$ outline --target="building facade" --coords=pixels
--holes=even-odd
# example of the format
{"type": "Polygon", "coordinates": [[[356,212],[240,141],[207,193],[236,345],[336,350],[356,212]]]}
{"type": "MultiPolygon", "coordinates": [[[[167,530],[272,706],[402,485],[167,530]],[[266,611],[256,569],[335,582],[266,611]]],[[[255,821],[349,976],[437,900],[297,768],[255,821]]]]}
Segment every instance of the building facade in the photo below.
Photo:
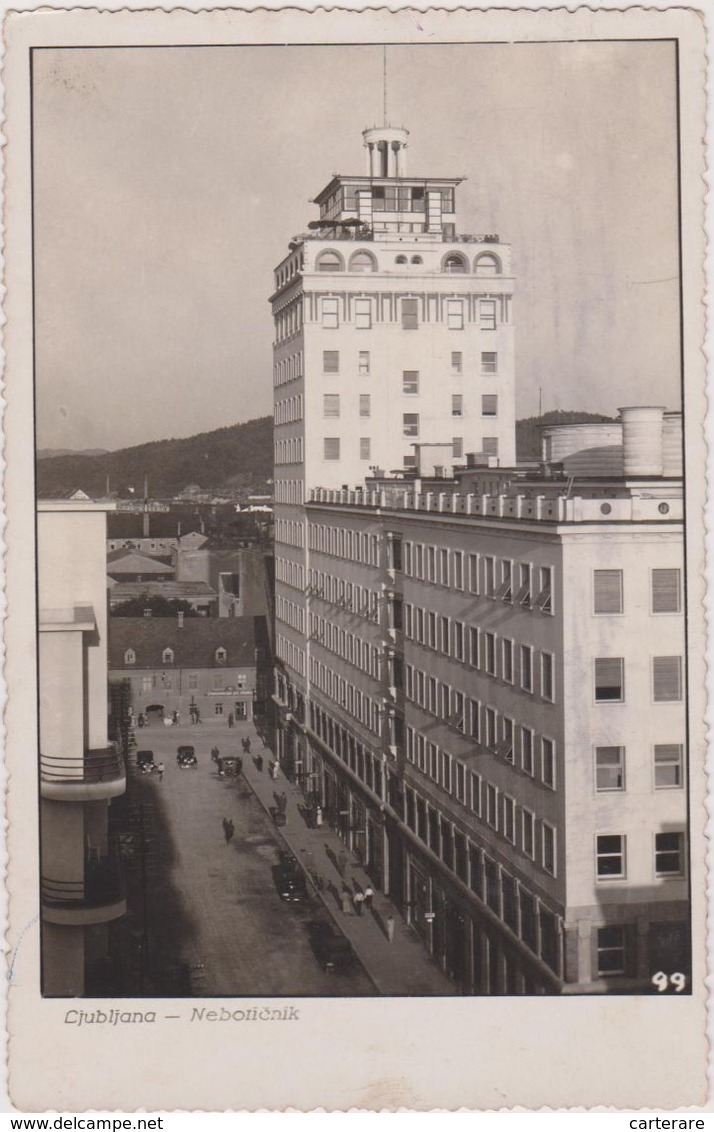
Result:
{"type": "Polygon", "coordinates": [[[275,626],[279,756],[286,772],[322,802],[333,825],[464,993],[509,994],[646,989],[656,969],[688,970],[681,434],[676,416],[655,408],[623,410],[620,425],[578,438],[548,430],[540,473],[516,470],[511,252],[494,237],[456,236],[453,194],[459,181],[407,179],[404,167],[405,130],[365,131],[371,172],[364,178],[336,177],[316,199],[322,214],[277,269],[275,295],[275,626]]]}
{"type": "Polygon", "coordinates": [[[106,565],[105,561],[106,511],[114,505],[77,501],[41,501],[38,506],[40,737],[40,809],[42,944],[42,990],[48,996],[83,995],[88,966],[105,960],[108,946],[107,925],[126,912],[125,891],[117,854],[108,834],[110,801],[126,790],[126,775],[122,753],[108,742],[106,565]]]}

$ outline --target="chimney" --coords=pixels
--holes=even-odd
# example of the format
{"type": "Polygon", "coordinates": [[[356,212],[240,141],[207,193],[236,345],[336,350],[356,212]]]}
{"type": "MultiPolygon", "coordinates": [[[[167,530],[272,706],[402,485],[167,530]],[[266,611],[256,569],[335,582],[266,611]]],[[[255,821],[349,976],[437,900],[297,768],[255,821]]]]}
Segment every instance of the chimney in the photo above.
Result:
{"type": "Polygon", "coordinates": [[[645,477],[650,476],[661,476],[663,472],[663,425],[664,407],[638,406],[619,408],[622,426],[623,462],[625,476],[645,477]]]}
{"type": "Polygon", "coordinates": [[[185,615],[183,611],[179,611],[177,615],[178,623],[178,629],[184,629],[184,617],[185,615]]]}

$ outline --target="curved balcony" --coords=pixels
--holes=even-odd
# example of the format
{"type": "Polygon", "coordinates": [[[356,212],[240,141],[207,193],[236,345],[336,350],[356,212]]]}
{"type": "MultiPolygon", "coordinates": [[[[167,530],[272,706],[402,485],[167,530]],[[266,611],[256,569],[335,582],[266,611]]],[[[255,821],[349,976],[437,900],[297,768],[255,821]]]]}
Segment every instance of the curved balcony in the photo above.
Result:
{"type": "Polygon", "coordinates": [[[126,770],[123,758],[115,744],[103,748],[86,750],[81,757],[59,757],[40,754],[40,776],[42,797],[53,800],[81,802],[108,799],[123,794],[126,789],[126,770]]]}
{"type": "Polygon", "coordinates": [[[117,853],[113,849],[104,856],[90,855],[85,859],[83,876],[75,879],[57,879],[43,875],[41,882],[42,917],[47,922],[59,925],[77,926],[104,923],[120,918],[126,913],[126,894],[124,880],[117,853]]]}

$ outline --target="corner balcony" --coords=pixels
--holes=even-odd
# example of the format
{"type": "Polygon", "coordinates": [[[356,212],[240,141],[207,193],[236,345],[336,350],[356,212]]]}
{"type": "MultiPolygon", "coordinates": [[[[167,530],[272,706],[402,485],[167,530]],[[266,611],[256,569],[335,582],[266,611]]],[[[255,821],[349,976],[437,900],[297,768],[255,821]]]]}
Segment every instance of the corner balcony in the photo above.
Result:
{"type": "Polygon", "coordinates": [[[103,748],[86,750],[81,757],[61,757],[40,754],[40,781],[42,798],[65,802],[82,802],[109,799],[123,794],[126,789],[126,770],[123,757],[113,743],[103,748]]]}
{"type": "MultiPolygon", "coordinates": [[[[43,873],[41,880],[42,919],[57,925],[74,926],[91,925],[110,922],[126,914],[126,890],[118,855],[112,848],[104,857],[92,853],[85,858],[83,876],[67,879],[58,879],[43,873]]],[[[45,868],[52,870],[52,863],[48,863],[45,868]]]]}

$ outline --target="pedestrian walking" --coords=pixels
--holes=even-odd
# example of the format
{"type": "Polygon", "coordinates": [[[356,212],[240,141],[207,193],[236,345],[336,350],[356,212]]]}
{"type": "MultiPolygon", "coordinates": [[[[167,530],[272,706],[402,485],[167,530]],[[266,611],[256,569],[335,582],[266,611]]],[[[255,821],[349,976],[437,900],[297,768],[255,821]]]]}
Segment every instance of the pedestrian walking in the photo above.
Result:
{"type": "Polygon", "coordinates": [[[233,821],[224,817],[222,822],[226,844],[228,844],[234,835],[235,829],[233,821]]]}
{"type": "Polygon", "coordinates": [[[159,779],[159,782],[161,782],[165,768],[163,762],[159,762],[157,766],[157,771],[159,779]]]}
{"type": "Polygon", "coordinates": [[[341,897],[342,911],[344,915],[350,915],[350,898],[348,890],[343,890],[341,897]]]}
{"type": "Polygon", "coordinates": [[[386,924],[387,938],[390,944],[393,942],[395,930],[395,921],[393,916],[391,915],[387,916],[386,924]]]}
{"type": "Polygon", "coordinates": [[[362,915],[365,900],[364,893],[359,889],[357,889],[354,894],[353,899],[355,910],[358,916],[362,915]]]}
{"type": "Polygon", "coordinates": [[[173,724],[178,726],[179,722],[179,714],[177,710],[173,710],[173,724]]]}
{"type": "Polygon", "coordinates": [[[318,804],[315,809],[315,824],[316,828],[320,828],[323,823],[323,814],[322,807],[318,804]]]}
{"type": "Polygon", "coordinates": [[[371,909],[372,907],[374,892],[371,886],[368,884],[364,890],[364,904],[367,909],[371,909]]]}
{"type": "Polygon", "coordinates": [[[341,876],[344,877],[348,861],[348,854],[344,850],[340,850],[337,860],[338,866],[338,870],[341,876]]]}
{"type": "Polygon", "coordinates": [[[234,714],[231,712],[228,717],[228,724],[229,728],[233,728],[234,724],[234,714]]]}

